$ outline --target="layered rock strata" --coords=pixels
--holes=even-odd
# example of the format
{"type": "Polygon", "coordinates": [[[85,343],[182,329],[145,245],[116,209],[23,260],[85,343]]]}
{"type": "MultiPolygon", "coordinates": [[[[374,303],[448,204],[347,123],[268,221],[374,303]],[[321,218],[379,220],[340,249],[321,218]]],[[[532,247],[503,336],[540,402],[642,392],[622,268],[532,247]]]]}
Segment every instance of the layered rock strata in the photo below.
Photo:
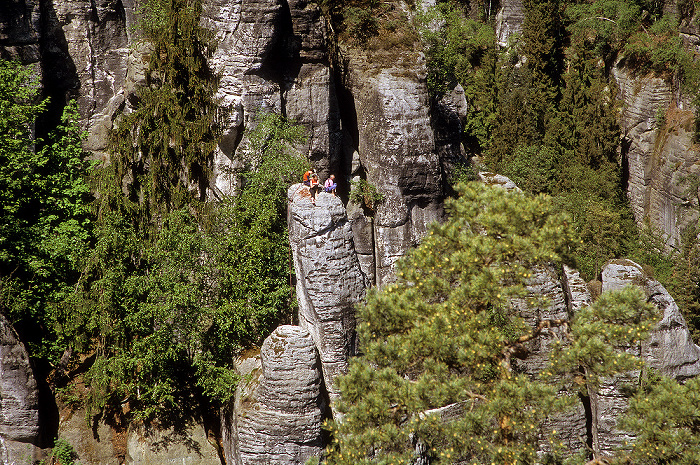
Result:
{"type": "Polygon", "coordinates": [[[323,381],[318,355],[311,335],[303,328],[296,326],[279,326],[263,343],[259,359],[261,368],[257,369],[254,359],[249,361],[248,378],[238,391],[233,421],[234,428],[233,439],[228,443],[226,462],[238,465],[259,464],[301,464],[313,457],[320,457],[323,446],[321,431],[321,423],[327,410],[327,402],[323,394],[323,381]]]}
{"type": "Polygon", "coordinates": [[[27,352],[11,325],[4,316],[0,314],[0,463],[7,464],[24,464],[33,463],[39,456],[38,442],[40,429],[39,420],[39,395],[37,385],[27,352]]]}
{"type": "Polygon", "coordinates": [[[525,11],[522,0],[504,0],[500,2],[501,6],[496,17],[496,33],[498,46],[505,47],[511,45],[511,39],[518,36],[522,31],[525,15],[525,11]]]}
{"type": "Polygon", "coordinates": [[[205,1],[202,23],[216,34],[217,48],[209,62],[212,69],[221,76],[218,94],[226,114],[224,133],[214,160],[214,179],[211,185],[213,196],[227,195],[235,191],[235,178],[230,175],[237,170],[236,160],[246,151],[246,132],[255,127],[257,114],[261,112],[281,113],[306,128],[307,141],[299,148],[325,177],[332,172],[339,174],[342,136],[338,106],[333,78],[328,58],[326,24],[316,3],[305,0],[265,0],[224,2],[220,0],[205,1]]]}
{"type": "Polygon", "coordinates": [[[332,400],[340,395],[334,379],[347,370],[349,357],[356,354],[354,306],[364,298],[366,281],[354,250],[352,230],[340,198],[328,193],[318,193],[314,206],[308,188],[298,183],[288,190],[288,224],[292,258],[297,279],[296,288],[299,307],[299,325],[309,331],[318,350],[322,364],[324,378],[332,400]]]}

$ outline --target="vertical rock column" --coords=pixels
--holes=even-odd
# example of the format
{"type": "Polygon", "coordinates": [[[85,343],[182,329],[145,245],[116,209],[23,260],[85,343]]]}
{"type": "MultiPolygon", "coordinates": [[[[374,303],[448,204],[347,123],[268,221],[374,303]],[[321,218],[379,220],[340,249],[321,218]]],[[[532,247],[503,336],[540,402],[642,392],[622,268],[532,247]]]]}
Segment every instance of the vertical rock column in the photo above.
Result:
{"type": "Polygon", "coordinates": [[[327,193],[318,193],[315,207],[306,188],[298,184],[290,188],[288,194],[289,203],[288,218],[290,241],[297,281],[296,289],[299,306],[299,324],[310,332],[318,349],[323,369],[323,375],[331,400],[337,398],[339,391],[334,382],[335,378],[347,370],[348,358],[355,353],[355,304],[364,298],[366,282],[354,250],[352,231],[344,208],[339,198],[327,193]]]}
{"type": "Polygon", "coordinates": [[[357,148],[359,164],[369,183],[375,186],[383,198],[378,207],[370,229],[362,218],[352,217],[353,223],[360,227],[357,232],[358,236],[373,231],[374,237],[364,239],[374,251],[375,265],[374,272],[378,286],[392,281],[395,263],[426,234],[428,224],[442,219],[443,182],[441,162],[432,125],[428,90],[425,81],[425,60],[420,54],[408,52],[384,57],[391,65],[369,63],[355,51],[349,50],[347,86],[352,94],[357,118],[357,148]]]}
{"type": "Polygon", "coordinates": [[[312,457],[319,457],[322,450],[321,424],[326,406],[321,391],[322,380],[317,352],[312,339],[307,331],[297,326],[279,326],[264,342],[261,349],[262,374],[256,387],[249,398],[238,397],[235,422],[238,441],[236,457],[228,457],[227,462],[241,465],[256,464],[302,464],[312,457]]]}

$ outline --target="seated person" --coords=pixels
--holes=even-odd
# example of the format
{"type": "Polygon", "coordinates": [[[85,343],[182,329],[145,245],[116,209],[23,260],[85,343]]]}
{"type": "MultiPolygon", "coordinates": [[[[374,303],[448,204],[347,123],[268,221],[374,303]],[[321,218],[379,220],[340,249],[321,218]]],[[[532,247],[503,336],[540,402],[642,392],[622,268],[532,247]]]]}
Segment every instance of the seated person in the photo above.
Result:
{"type": "Polygon", "coordinates": [[[303,174],[303,184],[308,187],[310,186],[310,180],[311,176],[315,173],[313,172],[315,171],[309,170],[303,174]]]}
{"type": "Polygon", "coordinates": [[[329,178],[325,181],[323,190],[326,192],[336,194],[337,183],[335,182],[335,178],[334,174],[331,174],[329,178]]]}

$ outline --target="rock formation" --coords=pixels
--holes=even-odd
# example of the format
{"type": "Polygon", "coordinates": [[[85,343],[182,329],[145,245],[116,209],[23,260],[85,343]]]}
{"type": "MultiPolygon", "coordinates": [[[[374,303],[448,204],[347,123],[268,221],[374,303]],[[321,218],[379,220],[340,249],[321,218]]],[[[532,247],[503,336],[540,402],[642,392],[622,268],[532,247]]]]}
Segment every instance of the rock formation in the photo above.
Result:
{"type": "Polygon", "coordinates": [[[259,358],[249,359],[243,368],[247,375],[238,390],[229,436],[235,439],[227,441],[226,454],[226,463],[239,465],[258,464],[302,464],[312,457],[319,457],[324,446],[321,434],[321,423],[326,413],[327,400],[323,392],[323,379],[317,351],[310,334],[303,328],[296,326],[279,326],[263,343],[259,358]]]}
{"type": "MultiPolygon", "coordinates": [[[[384,196],[371,223],[373,236],[360,241],[372,244],[375,251],[374,271],[378,285],[391,281],[394,263],[422,238],[429,223],[442,219],[443,182],[440,161],[431,124],[431,115],[425,78],[425,64],[421,54],[410,52],[382,57],[383,66],[365,60],[350,51],[348,58],[348,73],[346,85],[352,95],[357,123],[357,151],[359,162],[356,172],[367,179],[384,196]]],[[[355,234],[364,235],[364,231],[355,234]]]]}
{"type": "Polygon", "coordinates": [[[355,317],[354,306],[364,298],[366,281],[354,250],[352,231],[344,208],[339,197],[325,193],[317,194],[316,205],[312,204],[308,188],[298,184],[289,188],[288,197],[289,201],[288,222],[291,248],[297,281],[296,288],[299,307],[299,325],[311,333],[319,353],[323,369],[323,374],[331,399],[336,398],[339,391],[333,380],[347,370],[349,356],[355,355],[355,317]]]}
{"type": "Polygon", "coordinates": [[[641,355],[650,367],[665,375],[681,380],[700,375],[700,348],[692,340],[685,321],[676,303],[663,286],[657,281],[647,276],[640,265],[630,260],[615,260],[606,264],[602,273],[603,291],[620,289],[628,284],[642,287],[649,301],[655,304],[660,311],[662,316],[656,328],[652,333],[649,343],[642,346],[641,355]]]}
{"type": "Polygon", "coordinates": [[[39,421],[39,395],[37,385],[26,349],[19,340],[17,334],[5,317],[0,314],[0,463],[7,464],[29,464],[38,458],[38,446],[40,426],[39,421]]]}
{"type": "Polygon", "coordinates": [[[496,30],[497,42],[499,46],[504,47],[508,46],[512,37],[519,35],[522,31],[525,13],[522,0],[505,0],[500,3],[501,7],[498,12],[496,19],[496,30]]]}
{"type": "MultiPolygon", "coordinates": [[[[333,171],[338,177],[340,197],[321,193],[313,207],[307,191],[298,185],[289,189],[289,224],[299,303],[299,328],[281,327],[266,342],[259,358],[252,358],[241,368],[251,380],[240,388],[236,408],[223,437],[226,463],[301,462],[321,451],[319,419],[326,414],[324,388],[331,402],[339,395],[334,379],[346,370],[349,357],[356,352],[354,305],[363,299],[366,286],[391,282],[394,263],[422,238],[430,222],[442,219],[446,179],[452,166],[463,160],[460,139],[468,104],[459,86],[435,103],[428,98],[424,57],[416,47],[368,52],[335,42],[316,2],[309,0],[203,0],[202,24],[216,33],[217,47],[208,64],[220,77],[218,96],[226,113],[225,132],[215,157],[209,197],[220,197],[236,190],[229,172],[237,170],[235,158],[246,150],[246,133],[253,128],[257,111],[281,112],[307,128],[308,141],[300,148],[324,178],[333,171]],[[385,196],[374,212],[352,203],[344,206],[351,179],[366,179],[385,196]]],[[[45,92],[59,108],[68,98],[78,98],[83,126],[90,132],[85,147],[105,160],[108,134],[118,113],[129,106],[137,86],[144,83],[149,50],[135,28],[141,0],[7,0],[0,2],[0,56],[34,65],[45,92]]],[[[623,131],[621,157],[629,173],[628,193],[638,224],[646,218],[675,245],[682,229],[698,221],[698,192],[689,190],[700,171],[697,151],[692,148],[689,102],[662,79],[634,76],[621,64],[612,68],[623,104],[620,121],[623,131]]],[[[0,435],[0,461],[9,462],[34,455],[39,432],[36,387],[26,355],[7,322],[3,322],[0,435]]],[[[664,312],[664,318],[641,353],[654,368],[681,380],[699,373],[698,348],[690,340],[677,307],[660,284],[643,276],[637,265],[616,263],[605,269],[603,285],[607,290],[633,280],[664,312]]],[[[566,318],[591,299],[576,271],[545,268],[536,271],[529,288],[531,294],[548,296],[547,304],[522,312],[531,325],[542,318],[566,318]]],[[[122,438],[125,462],[160,462],[179,459],[200,463],[216,463],[217,457],[201,427],[187,433],[201,448],[199,454],[186,449],[153,449],[153,443],[165,444],[168,432],[152,437],[135,428],[122,438]]],[[[80,424],[80,415],[61,416],[60,435],[72,438],[83,463],[117,463],[108,459],[123,452],[104,445],[118,440],[104,424],[89,432],[80,424]],[[101,437],[102,447],[95,447],[94,433],[101,437]]],[[[612,383],[593,400],[600,426],[597,447],[607,451],[624,436],[614,427],[614,419],[624,405],[612,383]]],[[[497,41],[503,47],[522,30],[524,14],[522,0],[501,1],[497,22],[497,41]]],[[[553,422],[571,449],[579,448],[587,426],[582,408],[553,422]]],[[[515,363],[525,372],[535,373],[545,365],[551,335],[543,335],[529,344],[529,358],[515,363]]],[[[507,178],[481,172],[484,182],[517,189],[507,178]]],[[[695,25],[684,25],[685,40],[698,44],[695,25]]]]}
{"type": "Polygon", "coordinates": [[[235,168],[234,155],[246,147],[245,132],[254,126],[256,114],[262,111],[282,113],[306,128],[308,139],[301,151],[307,155],[324,177],[334,171],[339,173],[342,136],[338,106],[327,50],[326,24],[316,3],[305,0],[293,0],[289,1],[267,0],[225,2],[213,0],[204,4],[203,24],[217,33],[218,46],[209,64],[220,76],[219,96],[228,113],[225,132],[214,162],[215,177],[212,186],[214,196],[229,194],[234,190],[228,171],[235,168]]]}
{"type": "Polygon", "coordinates": [[[647,219],[651,226],[666,239],[669,246],[678,245],[683,229],[698,222],[700,208],[698,187],[693,188],[700,173],[700,155],[693,143],[694,113],[680,95],[674,94],[671,84],[660,78],[645,76],[635,76],[619,63],[613,70],[613,75],[619,87],[619,97],[622,102],[620,121],[622,133],[621,154],[628,171],[628,197],[637,223],[642,226],[647,219]]]}
{"type": "MultiPolygon", "coordinates": [[[[700,374],[700,348],[691,341],[687,326],[676,304],[660,283],[646,276],[641,266],[630,260],[615,260],[606,264],[602,272],[603,291],[619,290],[628,285],[638,286],[643,289],[649,301],[655,304],[661,313],[661,320],[651,334],[650,340],[639,347],[637,352],[650,368],[656,369],[662,374],[681,380],[700,374]]],[[[594,449],[604,455],[610,455],[619,447],[634,440],[633,436],[617,428],[617,418],[627,409],[628,397],[624,389],[625,384],[636,384],[641,373],[634,372],[602,382],[599,392],[591,396],[591,410],[594,418],[593,443],[594,449]]]]}

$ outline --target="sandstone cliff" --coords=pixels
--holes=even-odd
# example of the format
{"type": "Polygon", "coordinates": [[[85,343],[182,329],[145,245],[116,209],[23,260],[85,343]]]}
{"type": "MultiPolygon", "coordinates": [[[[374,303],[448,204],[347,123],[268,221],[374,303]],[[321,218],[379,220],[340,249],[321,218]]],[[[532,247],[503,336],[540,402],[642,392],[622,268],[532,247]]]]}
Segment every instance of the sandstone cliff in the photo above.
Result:
{"type": "MultiPolygon", "coordinates": [[[[209,199],[229,194],[236,188],[229,173],[236,170],[235,156],[246,151],[246,136],[258,111],[277,111],[304,125],[310,138],[302,149],[323,177],[335,172],[339,179],[340,198],[321,193],[314,207],[298,185],[289,189],[289,223],[299,302],[299,327],[282,327],[264,344],[261,355],[244,363],[241,371],[250,381],[240,388],[234,413],[223,419],[223,453],[226,463],[299,463],[321,452],[320,422],[339,393],[334,379],[347,368],[348,358],[356,353],[353,306],[362,300],[366,286],[391,282],[394,263],[422,238],[429,223],[441,219],[448,165],[461,157],[461,122],[467,107],[460,87],[439,102],[430,102],[425,81],[425,61],[421,52],[410,47],[398,54],[383,50],[373,55],[335,42],[317,4],[308,0],[205,0],[202,24],[216,32],[217,47],[209,64],[220,76],[218,96],[227,111],[226,131],[215,156],[209,199]],[[363,178],[376,185],[385,197],[373,213],[346,201],[351,180],[363,178]]],[[[98,157],[106,158],[107,136],[119,112],[128,108],[136,87],[143,82],[149,50],[135,31],[140,0],[11,0],[0,4],[0,55],[34,65],[45,91],[59,107],[69,98],[77,98],[88,137],[86,147],[98,157]]],[[[613,68],[623,104],[620,119],[624,134],[620,151],[629,173],[628,194],[638,223],[647,218],[675,244],[683,227],[698,221],[698,193],[689,189],[700,169],[697,150],[692,146],[689,104],[663,79],[633,76],[622,66],[613,68]]],[[[222,461],[202,425],[194,425],[179,437],[175,431],[152,433],[135,428],[120,436],[104,424],[89,432],[80,411],[62,415],[57,432],[75,445],[83,463],[155,463],[180,460],[190,463],[215,463],[222,461]]],[[[5,463],[28,463],[35,458],[39,435],[37,394],[28,359],[10,327],[3,325],[2,411],[0,457],[5,463]]],[[[658,284],[644,277],[644,289],[666,316],[643,353],[653,366],[679,378],[698,375],[697,347],[690,340],[676,306],[658,284]]],[[[532,294],[548,296],[548,303],[523,315],[533,324],[540,318],[566,318],[591,299],[574,270],[539,269],[529,288],[532,294]]],[[[600,426],[595,436],[600,450],[608,450],[622,437],[613,424],[619,410],[613,383],[593,401],[600,426]]],[[[504,46],[522,30],[523,2],[503,1],[498,18],[498,41],[504,46]]],[[[591,426],[582,404],[570,416],[554,420],[572,450],[580,447],[591,426]]],[[[531,342],[527,359],[517,362],[522,370],[535,374],[547,361],[548,334],[531,342]]],[[[504,185],[509,180],[487,175],[485,181],[504,185]]],[[[624,276],[637,276],[636,265],[628,265],[624,276]]],[[[694,40],[693,25],[686,26],[687,40],[694,40]]],[[[614,283],[605,275],[604,286],[616,287],[614,283]]]]}

